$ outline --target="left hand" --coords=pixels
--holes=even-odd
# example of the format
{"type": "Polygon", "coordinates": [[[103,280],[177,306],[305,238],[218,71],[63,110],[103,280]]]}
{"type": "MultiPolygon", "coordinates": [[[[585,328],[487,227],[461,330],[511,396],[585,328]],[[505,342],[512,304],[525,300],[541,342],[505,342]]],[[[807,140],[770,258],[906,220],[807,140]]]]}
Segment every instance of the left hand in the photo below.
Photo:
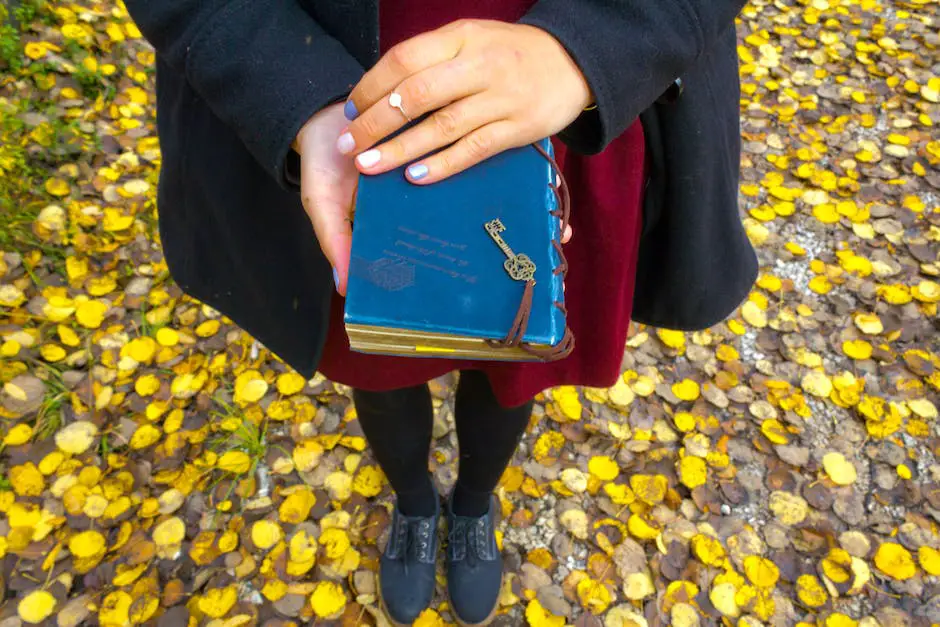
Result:
{"type": "Polygon", "coordinates": [[[357,155],[356,166],[363,174],[380,174],[449,146],[407,167],[407,178],[415,184],[428,184],[445,179],[507,149],[517,148],[555,134],[571,124],[594,99],[586,80],[563,46],[550,33],[535,27],[490,20],[461,20],[397,44],[365,75],[349,96],[346,106],[347,117],[353,119],[336,144],[342,154],[357,155]],[[403,110],[412,119],[434,110],[424,121],[394,138],[375,146],[408,122],[400,110],[388,104],[391,93],[399,93],[403,110]]]}

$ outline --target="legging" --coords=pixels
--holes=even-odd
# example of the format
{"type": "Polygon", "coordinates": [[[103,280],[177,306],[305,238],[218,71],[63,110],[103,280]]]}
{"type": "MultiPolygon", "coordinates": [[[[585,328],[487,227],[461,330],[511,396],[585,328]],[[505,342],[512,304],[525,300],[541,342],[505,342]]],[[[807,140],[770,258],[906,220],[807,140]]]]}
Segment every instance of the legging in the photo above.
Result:
{"type": "MultiPolygon", "coordinates": [[[[435,495],[429,474],[428,463],[433,421],[432,401],[428,384],[384,392],[354,390],[353,396],[358,418],[370,447],[396,494],[401,513],[411,516],[429,516],[436,510],[435,495]]],[[[458,474],[452,504],[455,514],[463,516],[481,516],[488,511],[491,495],[517,447],[531,416],[533,401],[511,408],[504,408],[497,402],[486,375],[478,370],[460,371],[455,402],[455,419],[460,457],[458,474]]]]}

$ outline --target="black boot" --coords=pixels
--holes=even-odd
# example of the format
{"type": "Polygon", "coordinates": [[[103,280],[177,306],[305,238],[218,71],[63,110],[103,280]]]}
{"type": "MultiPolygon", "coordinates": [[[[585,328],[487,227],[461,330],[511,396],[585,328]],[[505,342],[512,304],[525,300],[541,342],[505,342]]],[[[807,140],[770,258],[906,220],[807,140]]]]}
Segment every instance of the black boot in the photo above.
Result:
{"type": "Polygon", "coordinates": [[[447,511],[448,530],[447,559],[447,585],[452,608],[458,623],[464,626],[485,625],[492,619],[497,610],[502,580],[502,557],[495,538],[496,512],[497,502],[494,496],[491,500],[488,513],[480,517],[467,517],[454,515],[449,500],[447,511]]]}
{"type": "Polygon", "coordinates": [[[421,612],[429,606],[435,589],[435,570],[438,547],[438,525],[440,518],[440,503],[435,491],[436,512],[430,517],[412,517],[403,515],[396,504],[391,525],[389,540],[380,561],[379,587],[384,611],[391,622],[397,625],[411,625],[421,612]]]}

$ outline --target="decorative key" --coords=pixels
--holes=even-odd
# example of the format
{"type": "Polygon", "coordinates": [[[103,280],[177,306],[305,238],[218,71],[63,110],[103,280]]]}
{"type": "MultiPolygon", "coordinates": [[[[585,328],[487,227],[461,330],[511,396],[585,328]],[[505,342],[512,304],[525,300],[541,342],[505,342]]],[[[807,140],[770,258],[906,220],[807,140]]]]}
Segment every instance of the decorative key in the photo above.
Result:
{"type": "Polygon", "coordinates": [[[512,279],[526,282],[533,279],[536,267],[530,258],[524,254],[516,254],[512,250],[500,235],[506,228],[498,218],[485,223],[485,229],[507,258],[504,264],[504,268],[512,279]]]}

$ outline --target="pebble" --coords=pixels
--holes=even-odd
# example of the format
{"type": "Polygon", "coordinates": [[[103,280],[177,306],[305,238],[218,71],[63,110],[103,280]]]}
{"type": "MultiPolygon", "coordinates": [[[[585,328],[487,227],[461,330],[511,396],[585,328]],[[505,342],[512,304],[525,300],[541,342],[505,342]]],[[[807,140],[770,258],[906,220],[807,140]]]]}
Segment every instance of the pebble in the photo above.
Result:
{"type": "Polygon", "coordinates": [[[521,570],[521,582],[524,588],[531,590],[536,590],[552,584],[552,578],[548,573],[531,562],[527,562],[522,565],[521,570]]]}
{"type": "Polygon", "coordinates": [[[136,277],[130,281],[125,289],[125,293],[130,296],[138,296],[138,297],[147,295],[150,291],[152,284],[152,279],[147,277],[136,277]]]}
{"type": "Polygon", "coordinates": [[[536,597],[541,605],[548,611],[557,616],[567,617],[570,616],[572,609],[570,604],[565,600],[562,588],[556,584],[551,584],[537,589],[536,597]]]}
{"type": "Polygon", "coordinates": [[[797,467],[801,467],[807,464],[809,460],[810,452],[809,448],[793,445],[777,445],[776,451],[780,458],[787,463],[797,467]]]}
{"type": "Polygon", "coordinates": [[[871,544],[867,536],[861,532],[852,530],[844,532],[839,536],[839,542],[842,548],[852,556],[862,559],[868,555],[871,549],[871,544]]]}

